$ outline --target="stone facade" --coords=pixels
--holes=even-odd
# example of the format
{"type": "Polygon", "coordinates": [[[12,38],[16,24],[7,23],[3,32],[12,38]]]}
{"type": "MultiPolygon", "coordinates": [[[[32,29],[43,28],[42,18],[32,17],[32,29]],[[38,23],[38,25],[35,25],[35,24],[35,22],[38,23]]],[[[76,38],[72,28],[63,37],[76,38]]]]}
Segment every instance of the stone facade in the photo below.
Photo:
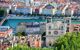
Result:
{"type": "Polygon", "coordinates": [[[62,21],[61,20],[57,21],[56,20],[52,21],[53,19],[50,18],[49,20],[52,20],[50,22],[47,20],[49,23],[46,23],[46,45],[49,46],[54,42],[55,42],[56,38],[60,36],[60,35],[64,35],[66,32],[66,30],[67,26],[66,28],[67,24],[62,21]],[[51,44],[50,45],[50,43],[51,43],[51,44]]]}

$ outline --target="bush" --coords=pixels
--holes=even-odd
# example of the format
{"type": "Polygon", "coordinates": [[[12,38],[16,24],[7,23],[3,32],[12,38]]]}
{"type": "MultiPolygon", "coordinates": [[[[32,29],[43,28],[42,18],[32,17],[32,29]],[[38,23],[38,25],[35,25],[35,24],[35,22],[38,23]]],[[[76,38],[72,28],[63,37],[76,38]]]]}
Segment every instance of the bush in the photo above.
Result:
{"type": "Polygon", "coordinates": [[[22,45],[18,44],[17,46],[10,47],[6,50],[53,50],[53,48],[37,48],[31,47],[33,48],[26,46],[28,45],[22,45]]]}
{"type": "Polygon", "coordinates": [[[80,49],[80,39],[79,41],[80,37],[80,33],[74,32],[72,33],[66,33],[66,35],[59,37],[59,38],[53,46],[58,47],[58,50],[61,49],[62,50],[62,49],[65,50],[76,50],[80,49]],[[63,48],[64,48],[65,49],[63,49],[63,48]]]}

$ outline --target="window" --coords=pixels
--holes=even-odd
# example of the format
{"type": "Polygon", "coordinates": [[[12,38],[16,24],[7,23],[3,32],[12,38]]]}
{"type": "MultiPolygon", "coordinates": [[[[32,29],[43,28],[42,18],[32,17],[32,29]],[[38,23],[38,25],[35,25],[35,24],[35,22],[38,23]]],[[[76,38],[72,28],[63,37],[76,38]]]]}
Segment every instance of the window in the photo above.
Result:
{"type": "Polygon", "coordinates": [[[66,31],[69,32],[69,28],[68,26],[66,31]]]}
{"type": "Polygon", "coordinates": [[[74,32],[78,31],[79,30],[74,28],[74,32]]]}
{"type": "Polygon", "coordinates": [[[78,27],[74,27],[74,31],[78,31],[78,27]]]}
{"type": "Polygon", "coordinates": [[[49,36],[51,33],[52,32],[49,32],[49,36]]]}
{"type": "Polygon", "coordinates": [[[49,26],[49,30],[51,30],[51,26],[49,26]]]}
{"type": "Polygon", "coordinates": [[[54,34],[57,35],[58,35],[58,31],[54,31],[54,34]]]}
{"type": "Polygon", "coordinates": [[[47,20],[47,23],[50,23],[51,21],[51,19],[49,17],[47,20]]]}
{"type": "Polygon", "coordinates": [[[60,29],[58,30],[63,30],[63,26],[62,26],[58,28],[60,29]]]}
{"type": "Polygon", "coordinates": [[[69,24],[69,20],[66,20],[66,23],[69,24]]]}

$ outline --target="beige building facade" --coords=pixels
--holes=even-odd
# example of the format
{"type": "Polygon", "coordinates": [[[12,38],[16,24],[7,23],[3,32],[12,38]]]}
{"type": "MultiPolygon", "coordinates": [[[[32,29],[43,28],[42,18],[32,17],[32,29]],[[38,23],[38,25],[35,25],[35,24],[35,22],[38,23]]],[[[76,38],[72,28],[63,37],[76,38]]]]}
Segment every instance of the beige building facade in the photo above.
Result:
{"type": "Polygon", "coordinates": [[[46,23],[46,45],[49,46],[52,44],[54,43],[52,42],[56,42],[55,41],[59,36],[64,35],[65,35],[67,26],[67,24],[62,21],[58,20],[59,21],[54,20],[53,22],[53,19],[49,18],[49,21],[47,20],[48,23],[46,23]]]}

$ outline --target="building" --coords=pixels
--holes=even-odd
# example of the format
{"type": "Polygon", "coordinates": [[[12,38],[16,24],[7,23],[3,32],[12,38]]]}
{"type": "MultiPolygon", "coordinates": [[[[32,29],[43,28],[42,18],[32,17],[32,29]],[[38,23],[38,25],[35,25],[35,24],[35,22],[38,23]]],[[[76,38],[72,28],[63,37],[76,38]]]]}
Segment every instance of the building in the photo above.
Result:
{"type": "Polygon", "coordinates": [[[76,24],[71,24],[71,27],[70,32],[80,32],[80,23],[76,24]]]}
{"type": "Polygon", "coordinates": [[[48,18],[47,17],[46,30],[46,44],[47,46],[51,46],[53,43],[54,41],[55,43],[56,38],[58,38],[60,36],[65,34],[66,33],[67,25],[65,22],[65,20],[63,19],[57,18],[59,19],[55,18],[50,18],[52,17],[48,18]]]}
{"type": "Polygon", "coordinates": [[[80,18],[72,18],[71,21],[71,23],[69,31],[72,32],[80,32],[80,18]]]}
{"type": "Polygon", "coordinates": [[[18,24],[20,25],[17,27],[17,32],[25,32],[29,43],[30,43],[30,47],[41,47],[42,43],[42,39],[41,41],[42,38],[42,34],[46,31],[46,25],[45,27],[46,23],[44,22],[39,22],[41,23],[37,22],[28,22],[30,23],[27,22],[25,23],[18,24]]]}
{"type": "Polygon", "coordinates": [[[12,35],[13,32],[12,28],[11,30],[9,26],[0,26],[0,38],[6,38],[12,35]]]}
{"type": "Polygon", "coordinates": [[[37,33],[43,34],[41,33],[45,32],[46,28],[45,27],[45,22],[40,23],[42,22],[32,22],[30,23],[26,23],[26,33],[29,33],[27,34],[32,33],[34,34],[37,33]]]}
{"type": "Polygon", "coordinates": [[[46,31],[45,22],[25,22],[18,24],[18,25],[16,29],[17,32],[25,32],[27,34],[34,33],[32,34],[37,33],[42,33],[46,31]]]}
{"type": "Polygon", "coordinates": [[[46,14],[53,15],[56,13],[57,9],[56,5],[57,7],[56,3],[49,3],[51,4],[47,4],[42,10],[42,14],[46,14]]]}
{"type": "Polygon", "coordinates": [[[26,14],[31,13],[30,10],[31,12],[30,8],[15,8],[17,9],[13,12],[17,14],[19,13],[26,14]]]}
{"type": "Polygon", "coordinates": [[[37,33],[33,33],[35,34],[28,34],[28,42],[29,42],[31,47],[41,47],[41,34],[37,33]]]}
{"type": "Polygon", "coordinates": [[[27,25],[26,24],[27,28],[26,26],[26,32],[28,37],[29,43],[30,41],[30,46],[33,47],[41,47],[42,45],[42,35],[46,30],[45,23],[43,22],[41,23],[35,22],[33,23],[26,23],[27,25]]]}
{"type": "Polygon", "coordinates": [[[13,1],[11,0],[0,0],[0,2],[8,2],[8,3],[13,1]]]}
{"type": "Polygon", "coordinates": [[[19,32],[25,32],[26,28],[26,27],[25,23],[19,23],[16,29],[17,34],[19,32]]]}

